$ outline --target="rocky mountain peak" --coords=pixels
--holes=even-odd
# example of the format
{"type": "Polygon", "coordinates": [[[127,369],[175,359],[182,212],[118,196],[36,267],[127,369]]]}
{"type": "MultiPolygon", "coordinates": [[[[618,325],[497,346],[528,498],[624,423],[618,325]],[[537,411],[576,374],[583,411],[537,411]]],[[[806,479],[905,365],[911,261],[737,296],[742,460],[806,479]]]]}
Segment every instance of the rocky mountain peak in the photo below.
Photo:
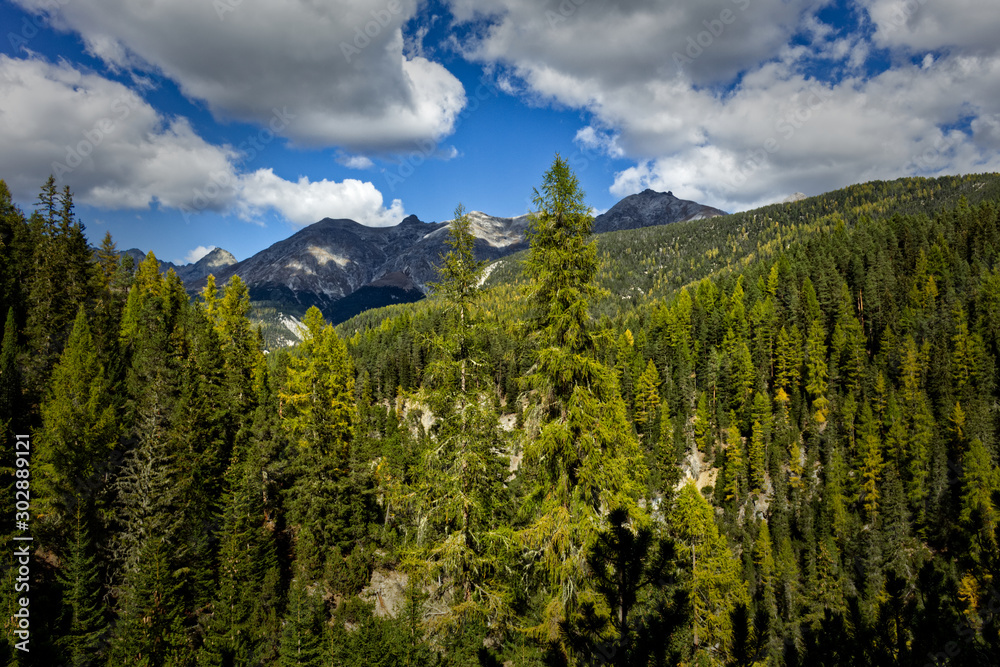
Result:
{"type": "Polygon", "coordinates": [[[658,192],[648,188],[637,194],[631,195],[621,200],[605,213],[596,217],[593,226],[593,233],[599,233],[637,228],[712,217],[726,214],[724,211],[692,201],[679,199],[673,195],[672,191],[658,192]]]}

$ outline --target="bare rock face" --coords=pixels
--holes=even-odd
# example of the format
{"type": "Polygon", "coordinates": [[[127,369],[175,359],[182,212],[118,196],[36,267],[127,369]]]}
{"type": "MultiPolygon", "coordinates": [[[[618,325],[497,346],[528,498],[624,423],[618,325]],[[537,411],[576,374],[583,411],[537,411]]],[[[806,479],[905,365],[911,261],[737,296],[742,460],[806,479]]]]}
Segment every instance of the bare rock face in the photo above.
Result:
{"type": "MultiPolygon", "coordinates": [[[[171,269],[186,283],[205,279],[210,274],[219,274],[224,269],[238,262],[233,255],[224,249],[216,247],[206,255],[196,262],[183,265],[178,265],[168,261],[158,260],[160,271],[164,273],[171,269]]],[[[146,259],[146,253],[134,248],[120,252],[120,255],[126,255],[132,258],[134,264],[137,265],[146,259]]]]}
{"type": "MultiPolygon", "coordinates": [[[[220,287],[236,274],[247,284],[252,301],[276,310],[279,324],[285,321],[281,317],[300,317],[309,306],[319,306],[328,320],[336,324],[370,308],[419,300],[437,279],[437,268],[449,249],[446,243],[450,221],[426,224],[412,214],[393,227],[369,227],[348,219],[323,219],[239,263],[230,253],[217,248],[196,263],[180,267],[167,263],[162,268],[173,268],[192,292],[202,289],[209,274],[213,274],[220,287]]],[[[594,233],[657,225],[724,214],[717,209],[675,198],[672,194],[647,191],[626,198],[595,220],[594,233]]],[[[474,250],[477,259],[491,261],[528,248],[529,215],[505,218],[476,211],[468,212],[475,241],[474,250]]]]}
{"type": "MultiPolygon", "coordinates": [[[[248,285],[252,300],[291,304],[302,310],[314,304],[325,311],[337,302],[392,271],[388,265],[415,246],[427,233],[442,227],[444,223],[423,223],[414,216],[410,216],[394,227],[368,227],[347,219],[325,219],[307,227],[247,259],[224,267],[214,274],[218,283],[223,284],[236,274],[248,285]]],[[[392,282],[394,286],[407,290],[417,290],[413,278],[397,277],[392,282]]],[[[203,277],[188,284],[189,289],[197,289],[205,283],[203,277]]],[[[403,270],[404,276],[411,276],[410,272],[403,270]]]]}
{"type": "Polygon", "coordinates": [[[640,193],[626,197],[605,213],[596,217],[592,229],[594,233],[600,233],[638,228],[713,217],[726,214],[724,211],[695,202],[676,198],[672,192],[658,192],[648,189],[640,193]]]}
{"type": "Polygon", "coordinates": [[[181,268],[178,274],[185,282],[197,280],[205,278],[209,275],[219,273],[224,269],[237,263],[237,261],[231,253],[221,248],[216,247],[206,255],[195,263],[187,265],[181,268]]]}

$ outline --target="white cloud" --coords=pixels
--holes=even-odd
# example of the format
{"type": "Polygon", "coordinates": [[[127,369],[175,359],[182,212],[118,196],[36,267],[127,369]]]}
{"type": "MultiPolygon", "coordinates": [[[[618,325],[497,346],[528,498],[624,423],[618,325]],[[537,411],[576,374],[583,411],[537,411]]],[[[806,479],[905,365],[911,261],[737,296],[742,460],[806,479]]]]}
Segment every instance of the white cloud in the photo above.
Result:
{"type": "Polygon", "coordinates": [[[261,169],[241,179],[241,214],[251,218],[269,209],[277,212],[293,224],[304,226],[328,217],[335,218],[348,218],[369,226],[392,226],[397,224],[406,216],[400,199],[394,199],[388,209],[383,206],[383,195],[370,183],[348,178],[339,183],[326,180],[310,182],[304,175],[296,182],[287,181],[275,175],[271,169],[261,169]]]}
{"type": "Polygon", "coordinates": [[[56,65],[37,59],[13,59],[0,53],[0,170],[16,197],[30,200],[50,172],[55,174],[60,185],[70,185],[78,202],[111,209],[147,209],[154,203],[189,214],[209,210],[225,214],[235,212],[250,220],[264,211],[273,211],[297,226],[312,223],[326,217],[347,217],[369,226],[395,225],[406,215],[398,198],[385,209],[381,193],[369,182],[355,180],[310,182],[305,176],[292,183],[265,169],[241,174],[236,167],[241,155],[230,147],[210,144],[196,134],[185,119],[167,119],[122,84],[80,71],[64,63],[56,65]]]}
{"type": "Polygon", "coordinates": [[[889,10],[904,4],[903,0],[865,0],[877,29],[873,43],[857,30],[850,36],[817,19],[817,12],[829,3],[806,0],[715,0],[697,3],[611,3],[598,1],[539,4],[530,0],[451,0],[458,20],[484,22],[464,48],[467,55],[490,66],[502,66],[518,80],[508,90],[532,101],[539,98],[586,111],[592,116],[575,137],[581,147],[635,160],[635,165],[618,173],[610,192],[622,197],[650,186],[732,211],[776,200],[796,191],[818,193],[870,178],[992,170],[1000,166],[995,150],[1000,103],[1000,17],[991,1],[904,0],[919,10],[905,25],[888,30],[889,10]],[[869,54],[883,47],[890,48],[888,69],[873,76],[867,72],[869,54]],[[818,83],[811,73],[819,71],[825,80],[818,83]]]}
{"type": "Polygon", "coordinates": [[[776,55],[788,42],[808,10],[827,4],[825,0],[708,0],[697,2],[612,2],[608,0],[570,0],[540,4],[537,0],[451,0],[450,4],[458,21],[489,20],[489,27],[465,47],[470,56],[486,62],[505,62],[540,93],[552,95],[569,104],[557,82],[561,77],[583,84],[584,88],[647,81],[654,72],[659,78],[674,79],[682,74],[701,84],[730,80],[749,66],[776,55]],[[558,86],[550,90],[547,83],[558,86]]]}
{"type": "Polygon", "coordinates": [[[217,248],[218,247],[213,245],[211,246],[198,246],[187,253],[182,262],[174,262],[178,264],[192,264],[198,261],[217,248]]]}
{"type": "Polygon", "coordinates": [[[365,156],[353,155],[349,156],[345,155],[337,158],[338,163],[349,168],[365,170],[366,169],[371,169],[374,165],[373,161],[365,156]]]}
{"type": "Polygon", "coordinates": [[[994,0],[861,0],[860,4],[866,8],[876,28],[875,41],[879,46],[905,49],[917,52],[939,50],[964,53],[996,53],[998,49],[997,36],[1000,32],[1000,13],[994,0]]]}
{"type": "MultiPolygon", "coordinates": [[[[267,125],[276,108],[287,108],[295,119],[280,131],[283,136],[308,147],[337,145],[357,150],[399,150],[419,140],[437,139],[450,133],[466,98],[461,83],[442,66],[417,55],[405,56],[401,26],[416,13],[417,0],[389,0],[381,4],[358,0],[331,0],[324,2],[277,0],[135,2],[131,0],[93,0],[65,4],[50,19],[56,27],[80,33],[89,52],[114,68],[156,71],[174,80],[188,97],[205,102],[216,116],[267,125]]],[[[52,0],[15,0],[31,12],[44,13],[52,0]]]]}
{"type": "MultiPolygon", "coordinates": [[[[0,170],[17,196],[29,197],[51,172],[60,182],[71,186],[79,202],[112,209],[147,208],[155,201],[166,207],[178,207],[189,201],[194,190],[212,179],[230,183],[236,179],[231,163],[235,155],[230,149],[207,143],[194,132],[186,120],[165,118],[127,87],[94,74],[84,73],[64,63],[54,65],[38,59],[16,59],[0,54],[0,170]]],[[[210,207],[218,211],[227,205],[234,192],[218,197],[210,207]]]]}

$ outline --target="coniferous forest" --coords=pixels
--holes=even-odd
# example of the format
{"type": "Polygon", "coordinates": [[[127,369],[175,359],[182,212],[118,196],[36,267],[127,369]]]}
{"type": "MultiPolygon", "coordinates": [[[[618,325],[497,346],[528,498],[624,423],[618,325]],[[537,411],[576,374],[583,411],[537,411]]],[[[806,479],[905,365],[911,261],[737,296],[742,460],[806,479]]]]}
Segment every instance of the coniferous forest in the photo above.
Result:
{"type": "Polygon", "coordinates": [[[865,183],[797,202],[706,220],[592,236],[590,209],[567,162],[557,157],[536,188],[529,251],[503,260],[486,280],[460,206],[430,299],[363,313],[334,329],[314,307],[306,316],[303,343],[271,350],[254,320],[247,286],[238,278],[189,295],[177,275],[160,273],[153,253],[136,266],[108,235],[95,251],[74,211],[72,193],[49,178],[30,213],[18,209],[0,180],[0,390],[3,638],[0,659],[11,665],[491,665],[994,665],[1000,662],[1000,451],[1000,174],[865,183]],[[30,653],[18,649],[19,610],[30,596],[30,653]],[[30,491],[30,512],[14,521],[20,492],[30,491]],[[18,434],[30,434],[30,457],[16,455],[18,434]],[[29,591],[16,588],[27,560],[29,591]]]}

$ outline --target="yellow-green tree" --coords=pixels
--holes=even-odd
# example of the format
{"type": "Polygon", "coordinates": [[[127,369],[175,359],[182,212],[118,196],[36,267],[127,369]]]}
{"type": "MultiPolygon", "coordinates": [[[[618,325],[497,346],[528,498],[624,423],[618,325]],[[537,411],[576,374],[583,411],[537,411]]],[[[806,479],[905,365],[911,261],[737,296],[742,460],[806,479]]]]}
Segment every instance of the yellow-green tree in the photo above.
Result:
{"type": "Polygon", "coordinates": [[[642,433],[647,433],[655,422],[656,410],[660,403],[660,398],[658,389],[661,384],[660,375],[652,359],[650,359],[644,371],[639,377],[636,389],[636,409],[634,415],[634,420],[642,433]]]}
{"type": "Polygon", "coordinates": [[[739,563],[716,525],[712,508],[691,479],[680,491],[670,519],[670,529],[681,546],[677,551],[681,559],[688,559],[691,570],[689,594],[693,640],[696,656],[703,655],[715,662],[720,662],[728,656],[733,634],[732,613],[738,604],[749,605],[749,596],[746,583],[742,581],[739,563]]]}
{"type": "Polygon", "coordinates": [[[646,473],[644,458],[627,417],[616,372],[595,359],[588,299],[596,292],[593,282],[597,266],[594,243],[589,239],[592,221],[576,177],[558,155],[533,198],[538,212],[532,215],[530,230],[531,248],[525,269],[532,281],[530,288],[539,350],[536,363],[523,382],[536,403],[528,422],[538,425],[529,429],[525,459],[533,485],[526,501],[534,518],[518,535],[535,564],[548,599],[541,621],[532,630],[532,635],[547,641],[559,641],[559,624],[576,606],[578,593],[587,587],[586,552],[595,539],[601,514],[619,507],[640,518],[637,499],[643,492],[646,473]]]}

